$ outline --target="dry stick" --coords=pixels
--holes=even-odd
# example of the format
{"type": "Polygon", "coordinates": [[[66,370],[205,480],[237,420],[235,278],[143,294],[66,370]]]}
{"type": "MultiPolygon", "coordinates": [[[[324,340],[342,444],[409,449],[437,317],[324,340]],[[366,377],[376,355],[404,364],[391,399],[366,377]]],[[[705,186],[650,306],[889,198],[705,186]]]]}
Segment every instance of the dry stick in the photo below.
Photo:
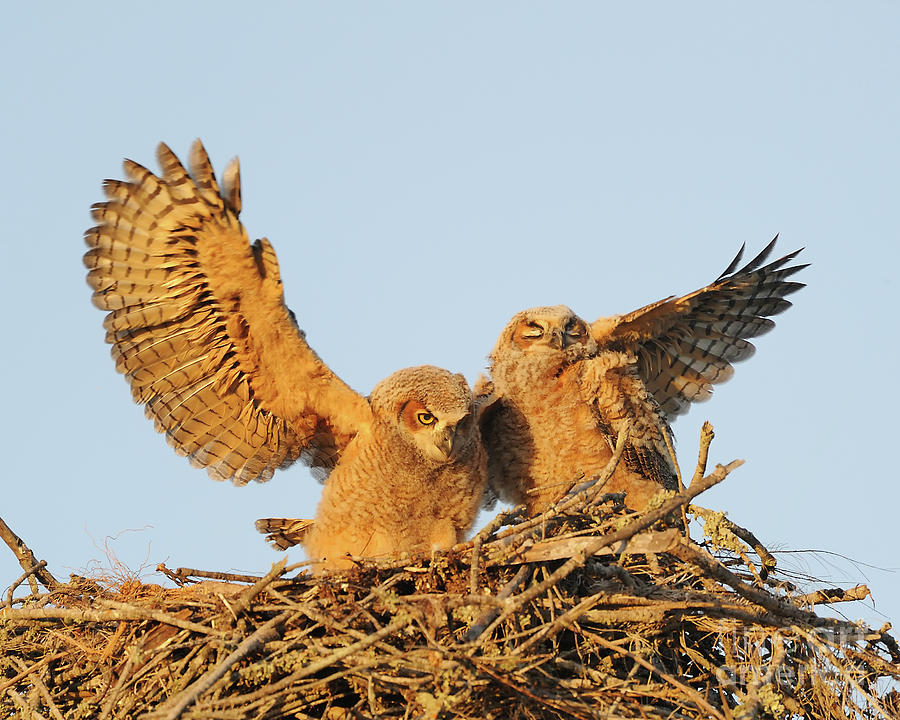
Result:
{"type": "MultiPolygon", "coordinates": [[[[604,488],[614,473],[619,464],[629,438],[632,427],[631,421],[627,421],[619,431],[611,457],[600,473],[596,476],[576,486],[533,520],[549,519],[568,510],[573,507],[581,507],[594,501],[604,488]]],[[[528,524],[537,524],[533,522],[528,524]]]]}
{"type": "MultiPolygon", "coordinates": [[[[765,580],[768,576],[770,570],[774,569],[777,565],[777,561],[762,544],[751,531],[735,523],[724,515],[722,515],[720,522],[735,535],[753,549],[759,557],[761,562],[762,568],[759,574],[761,580],[765,580]]],[[[707,509],[700,506],[692,506],[691,511],[695,507],[702,511],[707,511],[707,509]]]]}
{"type": "Polygon", "coordinates": [[[231,611],[236,615],[247,609],[254,598],[270,584],[284,573],[287,562],[287,557],[285,556],[278,562],[273,564],[269,572],[252,586],[243,592],[230,607],[231,611]]]}
{"type": "Polygon", "coordinates": [[[270,684],[259,690],[237,698],[220,700],[217,704],[221,707],[234,707],[240,704],[245,704],[278,692],[289,687],[295,682],[318,672],[363,649],[379,642],[384,638],[407,626],[418,615],[414,611],[400,615],[392,622],[379,630],[352,644],[339,649],[318,661],[309,664],[297,670],[275,683],[270,684]]]}
{"type": "Polygon", "coordinates": [[[473,595],[477,594],[478,584],[479,561],[482,539],[480,535],[474,538],[471,556],[470,568],[469,593],[473,595]]]}
{"type": "Polygon", "coordinates": [[[878,630],[874,633],[874,637],[867,637],[868,642],[882,642],[890,654],[894,663],[900,666],[900,646],[894,638],[888,634],[891,628],[891,623],[887,622],[878,630]]]}
{"type": "Polygon", "coordinates": [[[786,653],[783,640],[777,632],[772,638],[774,645],[768,665],[767,671],[761,676],[757,675],[749,685],[745,694],[744,702],[738,713],[738,717],[752,719],[758,716],[762,700],[759,696],[759,689],[770,683],[786,658],[786,653]]]}
{"type": "Polygon", "coordinates": [[[716,581],[729,586],[746,599],[780,616],[804,622],[815,627],[840,627],[844,625],[841,621],[820,617],[810,612],[802,610],[767,593],[749,585],[743,581],[706,552],[683,543],[667,551],[672,555],[684,562],[698,566],[716,581]]]}
{"type": "Polygon", "coordinates": [[[130,652],[124,667],[121,671],[114,686],[108,691],[107,696],[104,700],[102,712],[97,720],[106,720],[111,717],[114,708],[122,689],[128,680],[131,672],[139,657],[140,652],[130,652]]]}
{"type": "Polygon", "coordinates": [[[678,688],[694,699],[695,702],[709,714],[719,719],[724,720],[723,715],[711,705],[698,691],[669,674],[656,667],[638,655],[594,633],[590,633],[591,639],[607,649],[626,656],[652,673],[657,675],[662,679],[678,688]]]}
{"type": "Polygon", "coordinates": [[[713,426],[706,420],[701,428],[701,433],[698,457],[698,463],[691,481],[691,484],[699,480],[705,475],[708,461],[709,450],[711,443],[715,436],[713,426]]]}
{"type": "Polygon", "coordinates": [[[18,609],[12,608],[0,610],[0,619],[49,621],[54,620],[68,620],[78,622],[116,622],[124,620],[151,620],[207,635],[222,637],[225,633],[210,628],[204,625],[184,620],[160,611],[129,606],[123,603],[122,607],[112,610],[69,609],[65,608],[18,609]]]}
{"type": "Polygon", "coordinates": [[[809,605],[828,604],[862,600],[871,595],[869,588],[865,585],[858,585],[848,589],[835,588],[827,589],[823,589],[802,595],[791,597],[792,601],[798,604],[805,605],[809,605]]]}
{"type": "Polygon", "coordinates": [[[38,570],[46,567],[47,563],[46,560],[42,560],[22,574],[10,585],[7,596],[7,604],[11,607],[13,603],[13,597],[15,589],[26,579],[29,579],[33,592],[37,591],[37,584],[30,578],[38,570]]]}
{"type": "MultiPolygon", "coordinates": [[[[501,621],[580,567],[599,550],[606,546],[612,547],[627,540],[690,501],[694,497],[720,482],[733,470],[743,464],[744,460],[734,460],[726,466],[717,465],[716,469],[709,475],[691,484],[689,488],[666,501],[657,509],[639,517],[620,530],[598,537],[595,542],[582,549],[550,575],[545,581],[533,586],[513,599],[493,625],[501,621]]],[[[673,554],[682,546],[667,551],[673,554]]]]}
{"type": "Polygon", "coordinates": [[[259,649],[269,642],[280,636],[279,626],[283,624],[293,615],[293,611],[286,611],[269,620],[241,642],[236,649],[183,691],[174,699],[173,704],[164,717],[168,720],[175,720],[206,691],[230,670],[232,666],[249,654],[259,649]]]}
{"type": "MultiPolygon", "coordinates": [[[[708,463],[709,450],[713,439],[715,438],[715,433],[712,424],[708,421],[704,421],[700,433],[700,438],[697,465],[690,484],[701,479],[705,476],[708,463]]],[[[681,511],[686,537],[690,536],[689,522],[687,518],[687,508],[683,507],[681,511]]]]}
{"type": "MultiPolygon", "coordinates": [[[[260,582],[262,576],[202,570],[191,568],[179,567],[174,572],[168,569],[164,564],[159,564],[155,570],[163,573],[172,580],[183,585],[191,578],[202,578],[232,582],[255,583],[260,582]]],[[[310,565],[310,562],[301,562],[285,567],[282,574],[288,573],[296,569],[310,565]]],[[[291,582],[291,579],[286,579],[280,582],[291,582]]]]}
{"type": "Polygon", "coordinates": [[[723,517],[724,523],[734,534],[749,545],[756,552],[760,559],[762,566],[760,574],[762,580],[766,579],[770,570],[774,569],[777,564],[776,560],[768,551],[750,530],[738,525],[726,517],[723,517]]]}
{"type": "Polygon", "coordinates": [[[549,698],[543,698],[530,691],[525,687],[514,683],[488,667],[485,662],[472,658],[473,663],[481,670],[491,677],[496,681],[533,701],[552,709],[557,712],[563,712],[572,717],[581,720],[586,716],[577,713],[573,710],[562,707],[549,698]]]}
{"type": "Polygon", "coordinates": [[[839,661],[829,650],[823,642],[816,637],[814,633],[810,633],[803,628],[794,626],[794,631],[801,635],[815,648],[824,654],[827,660],[835,667],[840,669],[841,673],[849,684],[872,704],[872,706],[886,718],[891,717],[873,695],[861,686],[839,661]]]}
{"type": "Polygon", "coordinates": [[[14,704],[18,707],[23,718],[37,718],[42,720],[42,716],[37,712],[32,710],[22,697],[12,688],[8,688],[6,692],[11,698],[14,704]]]}
{"type": "Polygon", "coordinates": [[[61,652],[46,656],[31,666],[22,671],[12,678],[0,684],[0,692],[4,691],[37,670],[55,660],[67,655],[67,652],[61,652]]]}
{"type": "Polygon", "coordinates": [[[512,510],[500,513],[496,516],[481,530],[476,535],[473,539],[473,542],[480,539],[482,543],[502,527],[509,524],[518,517],[523,516],[525,511],[524,506],[518,506],[512,510]]]}
{"type": "Polygon", "coordinates": [[[0,517],[0,536],[16,556],[22,568],[29,572],[25,575],[29,580],[33,594],[38,594],[39,590],[34,578],[41,582],[49,590],[53,590],[59,583],[50,572],[43,567],[35,569],[35,565],[40,565],[33,553],[20,537],[16,535],[6,523],[0,517]]]}
{"type": "Polygon", "coordinates": [[[551,622],[545,624],[540,628],[523,644],[512,651],[512,655],[520,655],[526,652],[539,641],[557,632],[567,625],[571,625],[586,612],[603,599],[609,597],[606,592],[600,592],[586,598],[551,622]]]}
{"type": "MultiPolygon", "coordinates": [[[[501,612],[501,608],[490,608],[481,615],[477,620],[469,629],[466,635],[466,642],[476,642],[490,624],[492,628],[496,623],[495,619],[501,612]]],[[[513,579],[506,583],[497,595],[497,600],[504,600],[532,576],[533,567],[529,565],[523,565],[513,578],[513,579]]]]}
{"type": "Polygon", "coordinates": [[[237,582],[254,583],[260,581],[260,576],[246,575],[212,571],[206,571],[190,568],[179,567],[173,572],[167,568],[161,563],[156,570],[162,572],[175,581],[184,584],[189,578],[194,577],[233,582],[237,582]]]}
{"type": "MultiPolygon", "coordinates": [[[[54,702],[50,693],[43,680],[39,674],[35,672],[33,667],[29,669],[26,665],[26,670],[39,693],[42,697],[51,715],[58,720],[65,720],[54,702]]],[[[20,669],[25,666],[25,662],[18,658],[14,658],[15,663],[20,669]]]]}

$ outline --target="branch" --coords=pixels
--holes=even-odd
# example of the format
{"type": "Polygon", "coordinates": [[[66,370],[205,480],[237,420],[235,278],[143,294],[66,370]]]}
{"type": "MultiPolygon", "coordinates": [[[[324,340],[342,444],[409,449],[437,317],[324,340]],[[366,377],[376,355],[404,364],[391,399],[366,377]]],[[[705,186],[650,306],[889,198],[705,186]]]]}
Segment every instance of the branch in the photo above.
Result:
{"type": "Polygon", "coordinates": [[[692,545],[683,544],[671,549],[669,553],[684,562],[692,564],[698,567],[715,580],[730,587],[747,600],[772,612],[779,616],[801,621],[815,627],[840,625],[840,621],[818,616],[811,612],[803,610],[772,595],[749,585],[726,568],[707,552],[692,545]]]}
{"type": "Polygon", "coordinates": [[[37,578],[48,590],[52,590],[60,584],[44,566],[38,567],[39,562],[23,540],[13,532],[9,526],[0,517],[0,536],[12,550],[26,574],[22,579],[28,578],[34,595],[38,593],[38,588],[33,578],[37,578]]]}
{"type": "Polygon", "coordinates": [[[117,622],[127,620],[150,620],[198,633],[220,637],[225,634],[204,625],[184,620],[160,611],[140,608],[122,603],[117,609],[109,610],[71,609],[63,608],[8,608],[0,610],[0,620],[29,620],[46,621],[57,620],[81,622],[117,622]]]}
{"type": "Polygon", "coordinates": [[[607,649],[629,658],[634,662],[650,672],[657,675],[670,684],[676,687],[694,700],[698,707],[703,709],[709,716],[724,720],[722,713],[717,710],[697,691],[635,653],[612,642],[595,633],[591,633],[591,639],[607,649]]]}
{"type": "Polygon", "coordinates": [[[834,588],[818,590],[807,594],[792,597],[793,602],[803,605],[809,605],[828,604],[861,600],[871,596],[869,588],[865,585],[858,585],[848,589],[834,588]]]}
{"type": "MultiPolygon", "coordinates": [[[[236,649],[187,688],[176,697],[173,704],[165,716],[165,720],[175,720],[206,691],[238,662],[251,653],[263,647],[269,642],[281,636],[279,626],[284,624],[294,611],[285,611],[268,621],[240,643],[236,649]]],[[[283,568],[285,560],[278,564],[283,568]]]]}
{"type": "MultiPolygon", "coordinates": [[[[696,496],[722,481],[734,469],[743,464],[744,460],[734,460],[726,466],[718,465],[715,471],[706,477],[691,484],[689,488],[666,501],[657,509],[639,517],[620,530],[596,538],[592,544],[585,547],[550,575],[546,580],[530,588],[515,598],[504,612],[501,619],[505,618],[586,563],[587,559],[606,546],[613,546],[623,543],[641,531],[667,516],[670,512],[686,505],[696,496]]],[[[674,554],[677,548],[670,551],[674,554]]]]}
{"type": "Polygon", "coordinates": [[[231,611],[235,616],[249,607],[254,598],[270,584],[281,576],[285,571],[287,560],[286,555],[277,563],[273,564],[269,572],[252,586],[243,592],[231,607],[231,611]]]}

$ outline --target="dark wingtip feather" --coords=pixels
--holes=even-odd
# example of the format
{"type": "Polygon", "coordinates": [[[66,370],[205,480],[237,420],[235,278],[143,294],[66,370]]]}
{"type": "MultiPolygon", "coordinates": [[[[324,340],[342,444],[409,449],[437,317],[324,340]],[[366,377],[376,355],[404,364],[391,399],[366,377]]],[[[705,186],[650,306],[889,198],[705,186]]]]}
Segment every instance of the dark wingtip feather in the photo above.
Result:
{"type": "Polygon", "coordinates": [[[743,242],[738,252],[734,258],[716,280],[720,280],[733,272],[740,262],[745,251],[746,245],[743,242]]]}
{"type": "MultiPolygon", "coordinates": [[[[738,271],[745,274],[753,271],[760,267],[770,255],[778,239],[778,235],[776,235],[757,255],[743,267],[738,271]]],[[[782,258],[783,259],[775,262],[782,262],[786,258],[782,258]]]]}

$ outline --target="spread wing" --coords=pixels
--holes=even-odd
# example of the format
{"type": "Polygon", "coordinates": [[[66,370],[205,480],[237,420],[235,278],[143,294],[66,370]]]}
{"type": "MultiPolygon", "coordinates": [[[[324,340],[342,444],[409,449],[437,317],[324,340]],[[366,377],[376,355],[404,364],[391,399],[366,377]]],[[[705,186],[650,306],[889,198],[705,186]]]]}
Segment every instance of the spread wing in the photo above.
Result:
{"type": "Polygon", "coordinates": [[[274,249],[265,238],[251,245],[238,216],[241,210],[239,169],[236,160],[226,169],[221,192],[206,152],[198,139],[190,150],[190,175],[165,143],[158,146],[161,178],[131,160],[124,163],[127,181],[104,181],[106,200],[91,207],[97,225],[84,234],[89,249],[84,258],[95,306],[109,311],[103,323],[116,367],[129,380],[133,396],[175,449],[218,480],[231,479],[237,484],[270,479],[275,469],[302,458],[322,477],[333,467],[343,448],[372,415],[366,400],[342,382],[310,349],[284,301],[274,249]]]}
{"type": "Polygon", "coordinates": [[[777,236],[752,260],[736,271],[744,252],[743,246],[724,272],[712,284],[682,297],[669,297],[625,315],[599,319],[592,324],[591,332],[600,347],[628,349],[636,354],[641,377],[660,405],[664,413],[669,417],[685,413],[692,402],[706,401],[712,395],[712,385],[726,381],[733,373],[733,363],[750,357],[756,349],[748,339],[764,334],[775,326],[770,317],[786,310],[791,304],[785,297],[805,286],[787,279],[808,265],[789,265],[803,248],[763,266],[776,244],[777,236]]]}

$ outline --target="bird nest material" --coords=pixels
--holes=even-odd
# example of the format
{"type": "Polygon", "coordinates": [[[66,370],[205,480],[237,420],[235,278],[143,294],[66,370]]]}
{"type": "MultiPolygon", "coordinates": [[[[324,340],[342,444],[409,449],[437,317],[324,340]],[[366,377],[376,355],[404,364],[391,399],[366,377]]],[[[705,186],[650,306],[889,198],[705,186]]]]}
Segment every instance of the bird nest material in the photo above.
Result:
{"type": "Polygon", "coordinates": [[[471,541],[435,555],[383,562],[363,561],[347,572],[314,576],[279,562],[264,578],[159,567],[178,587],[78,577],[59,583],[0,520],[0,531],[27,571],[10,588],[0,610],[0,716],[28,718],[316,718],[401,717],[452,718],[895,718],[899,716],[900,649],[888,631],[817,614],[813,606],[866,597],[866,587],[804,593],[774,568],[774,559],[752,535],[719,514],[690,504],[694,497],[726,476],[740,460],[704,476],[711,430],[705,430],[697,473],[687,489],[665,498],[658,507],[637,515],[624,508],[621,496],[602,494],[602,481],[579,488],[538,518],[526,518],[516,511],[501,513],[471,541]],[[686,535],[688,516],[703,518],[708,537],[697,544],[686,535]],[[14,595],[27,579],[32,593],[14,595]]]}

